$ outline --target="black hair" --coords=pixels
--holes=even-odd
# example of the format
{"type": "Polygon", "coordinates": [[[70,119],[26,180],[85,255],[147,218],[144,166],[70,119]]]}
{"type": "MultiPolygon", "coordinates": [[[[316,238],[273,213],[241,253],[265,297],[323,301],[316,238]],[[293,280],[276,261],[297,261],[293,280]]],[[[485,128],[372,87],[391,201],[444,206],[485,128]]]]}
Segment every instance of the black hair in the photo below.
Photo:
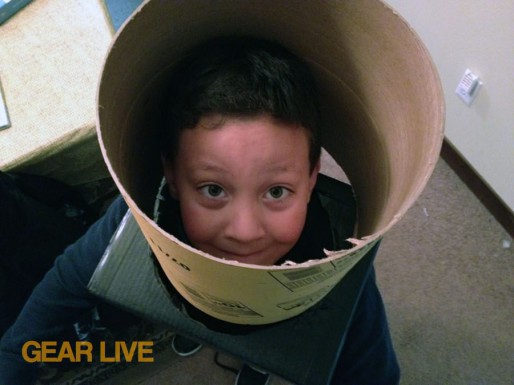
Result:
{"type": "Polygon", "coordinates": [[[181,130],[195,127],[203,116],[210,114],[219,114],[223,116],[246,117],[268,114],[279,121],[301,126],[305,129],[310,141],[309,157],[312,170],[319,159],[321,150],[320,137],[320,118],[315,81],[307,65],[298,57],[279,44],[268,40],[249,37],[232,37],[217,37],[201,44],[188,53],[175,68],[168,87],[169,96],[165,108],[166,122],[161,140],[161,153],[167,159],[173,159],[177,151],[177,143],[181,130]]]}

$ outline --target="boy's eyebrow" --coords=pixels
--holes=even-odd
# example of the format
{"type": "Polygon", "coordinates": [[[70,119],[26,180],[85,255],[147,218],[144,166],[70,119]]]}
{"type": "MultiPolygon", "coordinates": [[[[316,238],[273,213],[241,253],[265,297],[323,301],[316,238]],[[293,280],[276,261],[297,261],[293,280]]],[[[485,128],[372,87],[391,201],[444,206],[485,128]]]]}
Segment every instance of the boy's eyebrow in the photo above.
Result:
{"type": "Polygon", "coordinates": [[[273,166],[269,168],[269,172],[274,173],[287,172],[296,169],[295,165],[291,162],[287,162],[289,163],[273,164],[273,166]]]}
{"type": "MultiPolygon", "coordinates": [[[[228,172],[224,168],[212,163],[202,161],[195,164],[195,168],[205,171],[228,172]]],[[[270,173],[284,172],[292,170],[296,168],[292,162],[288,162],[286,163],[272,164],[272,166],[267,169],[270,173]]]]}
{"type": "Polygon", "coordinates": [[[217,172],[228,173],[228,171],[223,168],[213,163],[202,161],[198,161],[200,162],[195,162],[193,165],[193,169],[197,169],[203,171],[213,171],[217,172]]]}

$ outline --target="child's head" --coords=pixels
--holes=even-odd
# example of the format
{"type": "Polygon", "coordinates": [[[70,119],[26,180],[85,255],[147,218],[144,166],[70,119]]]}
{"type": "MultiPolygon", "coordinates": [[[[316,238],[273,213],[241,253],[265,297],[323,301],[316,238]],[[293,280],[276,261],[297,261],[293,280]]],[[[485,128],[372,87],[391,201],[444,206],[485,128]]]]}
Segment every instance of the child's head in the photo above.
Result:
{"type": "Polygon", "coordinates": [[[179,200],[185,231],[193,246],[218,257],[254,264],[271,265],[289,251],[298,240],[305,223],[308,202],[316,180],[320,158],[319,117],[314,81],[306,65],[298,58],[276,43],[256,39],[231,37],[212,40],[195,49],[177,66],[169,89],[171,96],[167,106],[168,122],[161,140],[165,173],[172,194],[179,200]]]}

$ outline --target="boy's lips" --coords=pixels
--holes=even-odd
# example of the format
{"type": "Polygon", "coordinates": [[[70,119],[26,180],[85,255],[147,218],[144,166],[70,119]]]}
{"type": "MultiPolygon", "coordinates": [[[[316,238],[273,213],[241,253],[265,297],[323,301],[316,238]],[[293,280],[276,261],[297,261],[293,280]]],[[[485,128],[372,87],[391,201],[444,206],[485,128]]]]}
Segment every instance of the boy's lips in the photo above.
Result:
{"type": "Polygon", "coordinates": [[[220,249],[219,251],[223,258],[231,260],[235,260],[241,262],[253,264],[259,264],[258,262],[264,260],[266,255],[262,250],[254,251],[243,251],[245,252],[238,251],[236,252],[228,250],[220,249]]]}
{"type": "Polygon", "coordinates": [[[225,256],[237,258],[247,258],[257,255],[262,253],[260,251],[242,252],[235,252],[227,250],[220,250],[225,256]]]}

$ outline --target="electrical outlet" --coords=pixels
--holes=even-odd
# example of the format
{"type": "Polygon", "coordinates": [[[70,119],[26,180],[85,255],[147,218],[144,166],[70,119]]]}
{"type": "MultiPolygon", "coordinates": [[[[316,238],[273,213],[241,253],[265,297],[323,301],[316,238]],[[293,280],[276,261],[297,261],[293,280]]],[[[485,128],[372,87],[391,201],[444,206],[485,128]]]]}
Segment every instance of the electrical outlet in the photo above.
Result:
{"type": "Polygon", "coordinates": [[[459,97],[466,105],[470,106],[476,97],[479,89],[481,87],[482,83],[479,77],[467,68],[457,87],[456,93],[459,97]]]}

